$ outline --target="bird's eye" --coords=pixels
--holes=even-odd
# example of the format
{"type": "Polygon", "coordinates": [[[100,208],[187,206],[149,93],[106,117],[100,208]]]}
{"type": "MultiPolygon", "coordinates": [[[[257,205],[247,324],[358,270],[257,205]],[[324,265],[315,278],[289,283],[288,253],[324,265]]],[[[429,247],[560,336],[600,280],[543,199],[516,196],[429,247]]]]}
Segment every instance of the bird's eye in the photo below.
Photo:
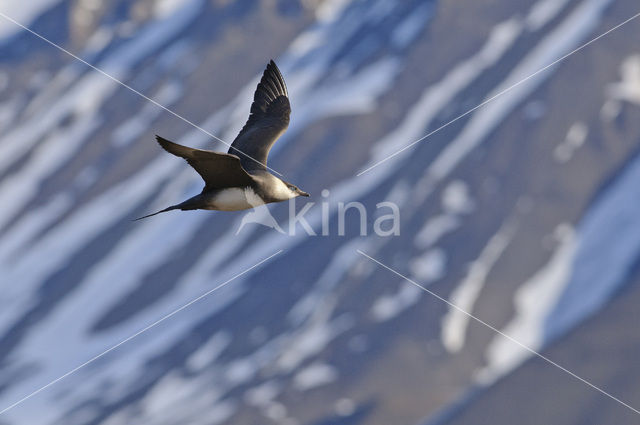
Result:
{"type": "Polygon", "coordinates": [[[297,189],[293,186],[291,186],[289,188],[291,191],[295,191],[297,189]]]}

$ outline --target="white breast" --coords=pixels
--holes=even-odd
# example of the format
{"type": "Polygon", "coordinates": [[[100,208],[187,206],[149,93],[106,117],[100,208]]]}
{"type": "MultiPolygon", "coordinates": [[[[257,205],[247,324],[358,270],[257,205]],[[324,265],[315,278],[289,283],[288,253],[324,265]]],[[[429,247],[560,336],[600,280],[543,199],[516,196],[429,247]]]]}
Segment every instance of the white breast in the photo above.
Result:
{"type": "Polygon", "coordinates": [[[212,209],[226,211],[234,211],[252,208],[264,204],[264,202],[251,188],[247,187],[248,188],[233,188],[225,189],[216,194],[211,200],[210,205],[212,209]]]}

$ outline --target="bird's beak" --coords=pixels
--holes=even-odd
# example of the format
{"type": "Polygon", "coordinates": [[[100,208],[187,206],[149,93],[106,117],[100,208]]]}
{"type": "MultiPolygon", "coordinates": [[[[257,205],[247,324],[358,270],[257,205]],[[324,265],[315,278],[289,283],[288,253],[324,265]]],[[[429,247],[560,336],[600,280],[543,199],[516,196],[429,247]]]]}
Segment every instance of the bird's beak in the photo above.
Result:
{"type": "Polygon", "coordinates": [[[309,193],[299,190],[299,192],[298,192],[300,196],[308,197],[310,196],[309,193]]]}

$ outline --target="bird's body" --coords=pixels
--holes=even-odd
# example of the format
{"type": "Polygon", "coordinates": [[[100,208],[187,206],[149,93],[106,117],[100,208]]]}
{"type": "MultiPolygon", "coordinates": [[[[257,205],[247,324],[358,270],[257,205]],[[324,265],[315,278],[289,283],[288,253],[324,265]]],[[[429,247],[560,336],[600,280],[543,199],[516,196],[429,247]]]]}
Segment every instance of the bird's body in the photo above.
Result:
{"type": "Polygon", "coordinates": [[[256,194],[256,192],[250,187],[244,188],[234,188],[224,189],[208,197],[206,201],[207,209],[213,210],[230,211],[236,211],[246,209],[265,204],[264,200],[256,194]]]}
{"type": "Polygon", "coordinates": [[[288,128],[290,111],[287,89],[282,75],[272,60],[267,67],[256,90],[249,119],[232,144],[228,153],[222,153],[191,148],[174,143],[157,135],[157,142],[168,152],[185,159],[201,176],[205,182],[205,186],[201,193],[181,203],[141,218],[145,218],[159,213],[176,209],[187,210],[203,209],[208,210],[234,211],[247,209],[270,203],[283,201],[299,196],[310,196],[295,186],[280,179],[269,172],[266,165],[269,150],[278,138],[288,128]]]}
{"type": "Polygon", "coordinates": [[[256,184],[244,187],[235,187],[216,190],[201,194],[203,202],[208,206],[205,209],[227,211],[234,211],[247,209],[269,203],[285,201],[296,196],[282,180],[267,172],[263,172],[252,176],[256,184]]]}

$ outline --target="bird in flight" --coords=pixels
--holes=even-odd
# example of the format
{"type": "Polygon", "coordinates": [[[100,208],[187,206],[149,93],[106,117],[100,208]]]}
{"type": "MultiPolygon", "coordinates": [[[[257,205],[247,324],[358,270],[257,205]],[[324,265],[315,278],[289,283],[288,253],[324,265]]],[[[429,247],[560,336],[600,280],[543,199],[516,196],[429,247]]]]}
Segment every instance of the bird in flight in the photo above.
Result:
{"type": "Polygon", "coordinates": [[[255,92],[248,120],[231,145],[227,153],[223,153],[197,149],[180,145],[156,135],[156,138],[161,147],[171,154],[184,158],[203,178],[205,186],[201,193],[183,202],[137,219],[138,220],[171,210],[193,210],[197,209],[231,211],[244,210],[268,203],[279,202],[300,196],[309,197],[308,193],[270,173],[266,165],[269,151],[275,142],[287,129],[291,110],[286,86],[281,73],[272,59],[264,72],[255,92]]]}

